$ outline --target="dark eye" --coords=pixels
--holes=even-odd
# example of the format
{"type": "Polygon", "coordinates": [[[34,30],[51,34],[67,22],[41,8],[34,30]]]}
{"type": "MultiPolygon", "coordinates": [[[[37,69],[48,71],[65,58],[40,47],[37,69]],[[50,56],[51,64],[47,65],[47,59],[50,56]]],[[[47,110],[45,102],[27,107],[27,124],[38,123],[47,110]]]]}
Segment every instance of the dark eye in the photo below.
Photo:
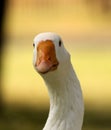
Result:
{"type": "Polygon", "coordinates": [[[33,42],[33,47],[35,47],[35,44],[33,42]]]}
{"type": "Polygon", "coordinates": [[[59,47],[60,47],[62,43],[60,39],[59,42],[59,47]]]}

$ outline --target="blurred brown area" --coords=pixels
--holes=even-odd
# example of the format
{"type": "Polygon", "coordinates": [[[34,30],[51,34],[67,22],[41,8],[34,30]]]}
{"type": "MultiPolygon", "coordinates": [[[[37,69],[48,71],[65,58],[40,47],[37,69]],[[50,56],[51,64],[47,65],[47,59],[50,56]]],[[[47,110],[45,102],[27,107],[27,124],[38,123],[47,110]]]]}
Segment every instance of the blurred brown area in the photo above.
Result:
{"type": "Polygon", "coordinates": [[[86,0],[86,4],[87,4],[91,7],[97,10],[100,10],[102,14],[103,13],[107,13],[111,12],[111,1],[109,0],[86,0]]]}
{"type": "Polygon", "coordinates": [[[31,130],[38,130],[42,129],[44,125],[48,115],[49,101],[47,90],[40,76],[34,71],[32,64],[33,46],[32,48],[33,41],[33,37],[37,34],[41,32],[51,31],[57,33],[61,35],[63,40],[66,47],[70,52],[72,57],[72,63],[74,66],[81,83],[82,88],[85,102],[85,114],[84,119],[83,130],[107,130],[111,129],[111,93],[111,84],[110,80],[111,74],[111,11],[111,0],[60,0],[9,0],[7,1],[3,1],[0,4],[1,13],[0,18],[0,61],[0,106],[2,117],[0,114],[0,130],[20,130],[24,129],[31,130]]]}

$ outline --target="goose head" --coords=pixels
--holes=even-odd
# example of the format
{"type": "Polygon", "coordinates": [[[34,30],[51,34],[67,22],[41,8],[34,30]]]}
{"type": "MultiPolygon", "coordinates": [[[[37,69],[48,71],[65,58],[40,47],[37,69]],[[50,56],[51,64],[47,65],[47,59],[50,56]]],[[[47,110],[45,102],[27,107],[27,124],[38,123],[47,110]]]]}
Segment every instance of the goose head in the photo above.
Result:
{"type": "Polygon", "coordinates": [[[42,75],[44,74],[48,74],[49,72],[53,73],[55,71],[65,68],[66,64],[67,66],[68,61],[70,61],[70,56],[66,49],[65,48],[63,44],[63,42],[59,35],[58,35],[54,33],[47,32],[45,33],[41,33],[36,36],[35,36],[33,44],[34,48],[33,55],[33,63],[34,67],[38,73],[42,75]]]}
{"type": "Polygon", "coordinates": [[[63,42],[59,35],[58,35],[54,33],[46,32],[48,33],[41,33],[36,36],[35,36],[33,44],[34,48],[33,53],[33,63],[34,67],[38,73],[42,76],[48,88],[50,99],[50,109],[49,116],[47,120],[46,124],[43,130],[81,130],[83,119],[84,108],[82,94],[79,81],[71,64],[70,57],[70,55],[65,48],[63,44],[63,42]]]}

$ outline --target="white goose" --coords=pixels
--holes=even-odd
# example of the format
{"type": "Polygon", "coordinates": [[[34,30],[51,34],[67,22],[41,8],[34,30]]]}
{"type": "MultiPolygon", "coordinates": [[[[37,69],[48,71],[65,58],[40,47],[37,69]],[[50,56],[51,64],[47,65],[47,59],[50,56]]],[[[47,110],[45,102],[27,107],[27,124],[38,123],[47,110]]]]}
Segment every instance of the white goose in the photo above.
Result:
{"type": "Polygon", "coordinates": [[[34,67],[39,74],[41,75],[45,82],[47,86],[50,98],[50,107],[49,116],[43,130],[81,130],[82,128],[83,119],[84,111],[84,106],[82,94],[80,86],[80,84],[74,71],[70,60],[70,55],[66,50],[61,39],[57,34],[49,32],[45,32],[47,33],[41,33],[34,38],[34,44],[33,42],[34,50],[33,63],[34,67]]]}

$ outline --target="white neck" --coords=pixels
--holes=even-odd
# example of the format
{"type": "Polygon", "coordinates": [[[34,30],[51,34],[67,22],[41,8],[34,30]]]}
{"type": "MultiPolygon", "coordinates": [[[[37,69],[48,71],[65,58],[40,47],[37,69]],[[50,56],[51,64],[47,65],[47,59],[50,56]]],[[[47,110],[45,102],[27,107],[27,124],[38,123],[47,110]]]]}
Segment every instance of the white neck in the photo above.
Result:
{"type": "Polygon", "coordinates": [[[48,88],[50,99],[50,109],[49,116],[47,120],[46,124],[43,130],[81,130],[83,119],[84,108],[82,95],[80,85],[78,80],[73,69],[71,63],[70,66],[67,67],[70,69],[60,72],[60,69],[59,69],[54,72],[49,72],[51,73],[47,76],[43,76],[45,82],[48,88]]]}

